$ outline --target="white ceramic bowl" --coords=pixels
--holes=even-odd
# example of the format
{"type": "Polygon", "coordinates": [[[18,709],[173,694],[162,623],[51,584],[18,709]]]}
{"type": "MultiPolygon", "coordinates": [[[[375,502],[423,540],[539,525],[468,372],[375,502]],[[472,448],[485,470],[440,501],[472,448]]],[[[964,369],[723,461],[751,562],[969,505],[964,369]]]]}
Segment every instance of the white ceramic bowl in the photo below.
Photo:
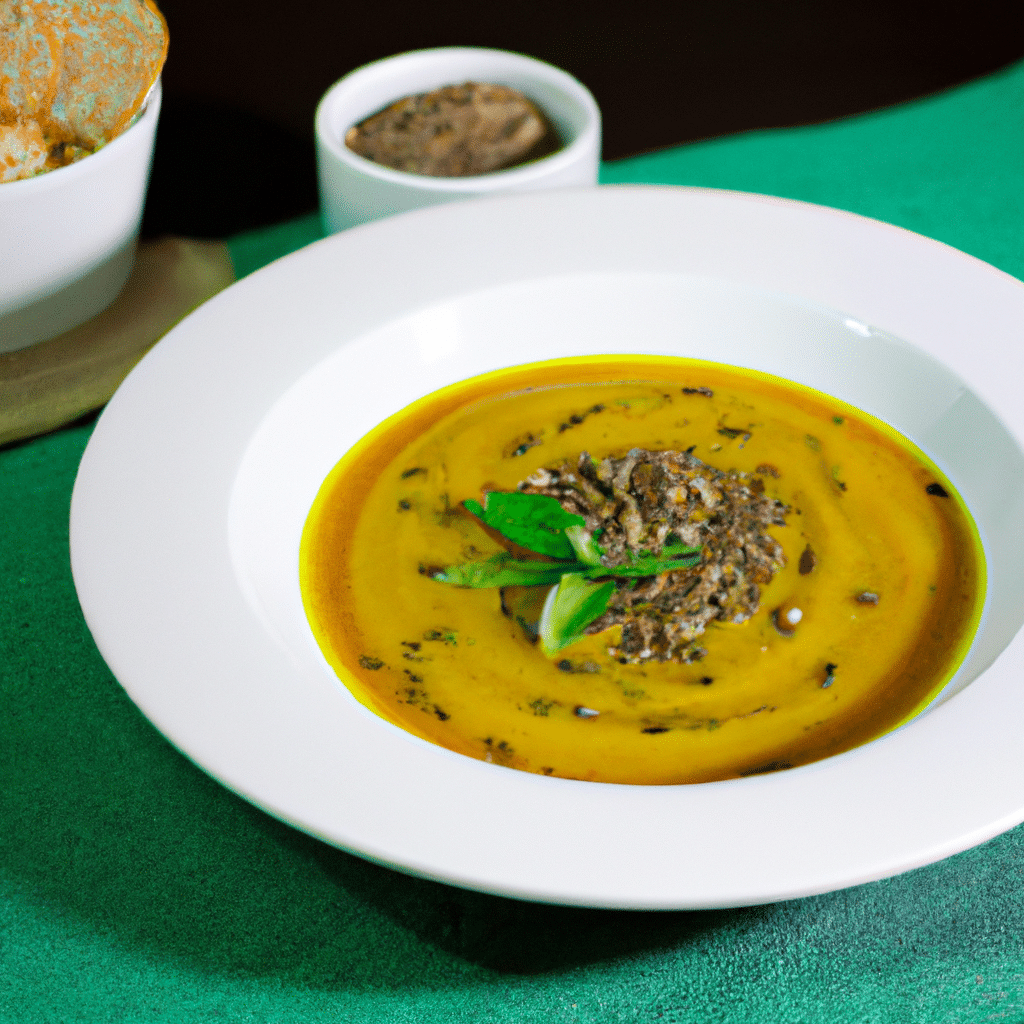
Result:
{"type": "Polygon", "coordinates": [[[564,71],[530,57],[504,51],[480,48],[440,48],[411,52],[371,63],[342,78],[323,97],[316,113],[316,134],[322,215],[326,232],[334,232],[393,214],[462,198],[567,186],[596,185],[600,155],[601,119],[595,100],[585,86],[564,71]],[[394,170],[359,156],[344,144],[345,132],[353,125],[404,97],[467,81],[506,85],[523,93],[547,114],[565,145],[552,155],[522,166],[488,174],[457,178],[440,178],[394,170]]]}
{"type": "Polygon", "coordinates": [[[142,116],[127,131],[93,154],[73,164],[28,179],[0,184],[0,347],[0,352],[14,351],[66,332],[101,312],[117,296],[131,272],[148,179],[161,101],[159,81],[152,91],[142,116]]]}

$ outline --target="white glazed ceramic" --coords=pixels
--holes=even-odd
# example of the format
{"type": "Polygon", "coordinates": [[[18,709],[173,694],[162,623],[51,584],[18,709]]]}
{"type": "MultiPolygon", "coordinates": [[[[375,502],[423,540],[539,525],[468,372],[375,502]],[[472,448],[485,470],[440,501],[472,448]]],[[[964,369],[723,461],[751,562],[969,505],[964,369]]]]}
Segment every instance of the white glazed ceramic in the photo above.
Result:
{"type": "Polygon", "coordinates": [[[689,189],[633,188],[567,190],[460,203],[391,218],[331,237],[249,276],[206,304],[167,335],[133,372],[101,416],[81,464],[72,502],[72,567],[82,607],[100,650],[135,703],[180,750],[228,787],[284,821],[369,859],[464,887],[559,903],[632,908],[702,908],[776,901],[878,879],[961,851],[1023,820],[1024,596],[1018,583],[1024,566],[1024,406],[1019,402],[1024,285],[963,253],[896,228],[833,210],[765,197],[689,189]],[[463,757],[406,734],[358,705],[324,661],[303,615],[297,581],[299,537],[314,494],[338,457],[379,420],[438,387],[494,368],[571,354],[631,352],[702,357],[759,368],[834,394],[897,426],[935,460],[970,504],[987,549],[990,577],[985,613],[970,659],[941,702],[900,730],[845,754],[793,770],[705,785],[654,787],[596,784],[536,776],[463,757]]]}
{"type": "Polygon", "coordinates": [[[93,154],[73,164],[28,179],[0,184],[0,329],[0,352],[17,350],[72,329],[99,313],[117,296],[131,271],[143,208],[161,102],[160,83],[156,83],[141,117],[124,133],[93,154]]]}
{"type": "Polygon", "coordinates": [[[564,71],[527,56],[483,48],[442,48],[405,53],[366,65],[338,81],[322,98],[315,116],[321,207],[325,230],[332,232],[412,209],[476,196],[567,186],[596,185],[600,154],[601,122],[599,109],[587,88],[564,71]],[[557,129],[565,145],[558,152],[523,166],[493,173],[461,178],[439,178],[397,171],[367,160],[347,148],[343,138],[350,127],[402,97],[468,81],[505,85],[517,89],[543,109],[557,129]]]}

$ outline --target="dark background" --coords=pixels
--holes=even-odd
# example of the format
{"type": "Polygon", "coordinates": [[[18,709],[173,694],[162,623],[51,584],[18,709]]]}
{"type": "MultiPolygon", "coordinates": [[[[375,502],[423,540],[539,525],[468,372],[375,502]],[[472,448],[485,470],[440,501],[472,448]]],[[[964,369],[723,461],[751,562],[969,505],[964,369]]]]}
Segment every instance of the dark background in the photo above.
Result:
{"type": "Polygon", "coordinates": [[[524,52],[564,68],[592,89],[604,116],[604,159],[615,159],[682,143],[743,131],[828,121],[924,96],[998,69],[1024,56],[1024,19],[1017,4],[987,0],[955,7],[911,0],[719,0],[662,2],[603,7],[577,0],[521,0],[514,4],[412,3],[408,0],[355,4],[330,0],[161,0],[172,38],[164,78],[164,104],[143,234],[218,238],[308,212],[317,206],[312,120],[318,99],[335,80],[363,63],[406,50],[443,45],[479,45],[524,52]]]}

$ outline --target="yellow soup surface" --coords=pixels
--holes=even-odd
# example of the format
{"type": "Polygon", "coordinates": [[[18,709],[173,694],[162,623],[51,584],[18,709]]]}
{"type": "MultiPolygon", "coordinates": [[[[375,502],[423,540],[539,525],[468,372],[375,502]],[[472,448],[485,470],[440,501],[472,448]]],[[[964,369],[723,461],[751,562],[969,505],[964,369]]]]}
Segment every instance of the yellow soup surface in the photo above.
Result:
{"type": "Polygon", "coordinates": [[[794,767],[844,751],[879,736],[915,715],[953,675],[973,639],[984,597],[984,559],[975,528],[953,487],[911,443],[882,422],[822,393],[758,372],[669,356],[564,359],[499,371],[435,392],[387,420],[347,453],[323,484],[307,520],[300,551],[300,583],[309,622],[325,656],[355,697],[386,720],[450,750],[513,768],[565,778],[631,784],[699,783],[794,767]],[[788,506],[785,523],[768,531],[782,546],[787,564],[761,590],[759,611],[743,623],[713,621],[699,640],[706,653],[700,662],[623,664],[612,653],[620,626],[585,637],[550,658],[502,608],[499,590],[454,587],[433,579],[430,568],[485,558],[503,547],[461,503],[493,491],[511,491],[538,469],[575,461],[583,450],[598,459],[636,449],[692,452],[711,467],[748,473],[762,480],[767,494],[788,506]]]}

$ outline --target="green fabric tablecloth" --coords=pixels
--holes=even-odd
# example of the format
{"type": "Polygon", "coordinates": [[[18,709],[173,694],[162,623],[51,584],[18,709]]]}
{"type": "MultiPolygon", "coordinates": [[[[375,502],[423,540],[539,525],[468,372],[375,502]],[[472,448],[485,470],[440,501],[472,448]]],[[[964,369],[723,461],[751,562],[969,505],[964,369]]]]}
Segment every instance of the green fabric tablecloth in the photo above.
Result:
{"type": "MultiPolygon", "coordinates": [[[[832,1022],[1024,1022],[1024,826],[966,853],[900,877],[827,895],[758,908],[696,913],[634,913],[548,907],[466,892],[373,866],[283,826],[226,791],[177,753],[134,708],[97,654],[77,604],[69,568],[67,522],[71,485],[92,426],[86,423],[0,451],[0,1023],[272,1022],[276,1024],[335,1022],[721,1022],[729,1024],[813,1024],[832,1022]]],[[[768,193],[837,206],[924,232],[1024,278],[1024,64],[928,100],[830,125],[743,135],[605,165],[603,181],[685,184],[768,193]]],[[[237,270],[243,274],[319,236],[315,217],[231,240],[237,270]]]]}

